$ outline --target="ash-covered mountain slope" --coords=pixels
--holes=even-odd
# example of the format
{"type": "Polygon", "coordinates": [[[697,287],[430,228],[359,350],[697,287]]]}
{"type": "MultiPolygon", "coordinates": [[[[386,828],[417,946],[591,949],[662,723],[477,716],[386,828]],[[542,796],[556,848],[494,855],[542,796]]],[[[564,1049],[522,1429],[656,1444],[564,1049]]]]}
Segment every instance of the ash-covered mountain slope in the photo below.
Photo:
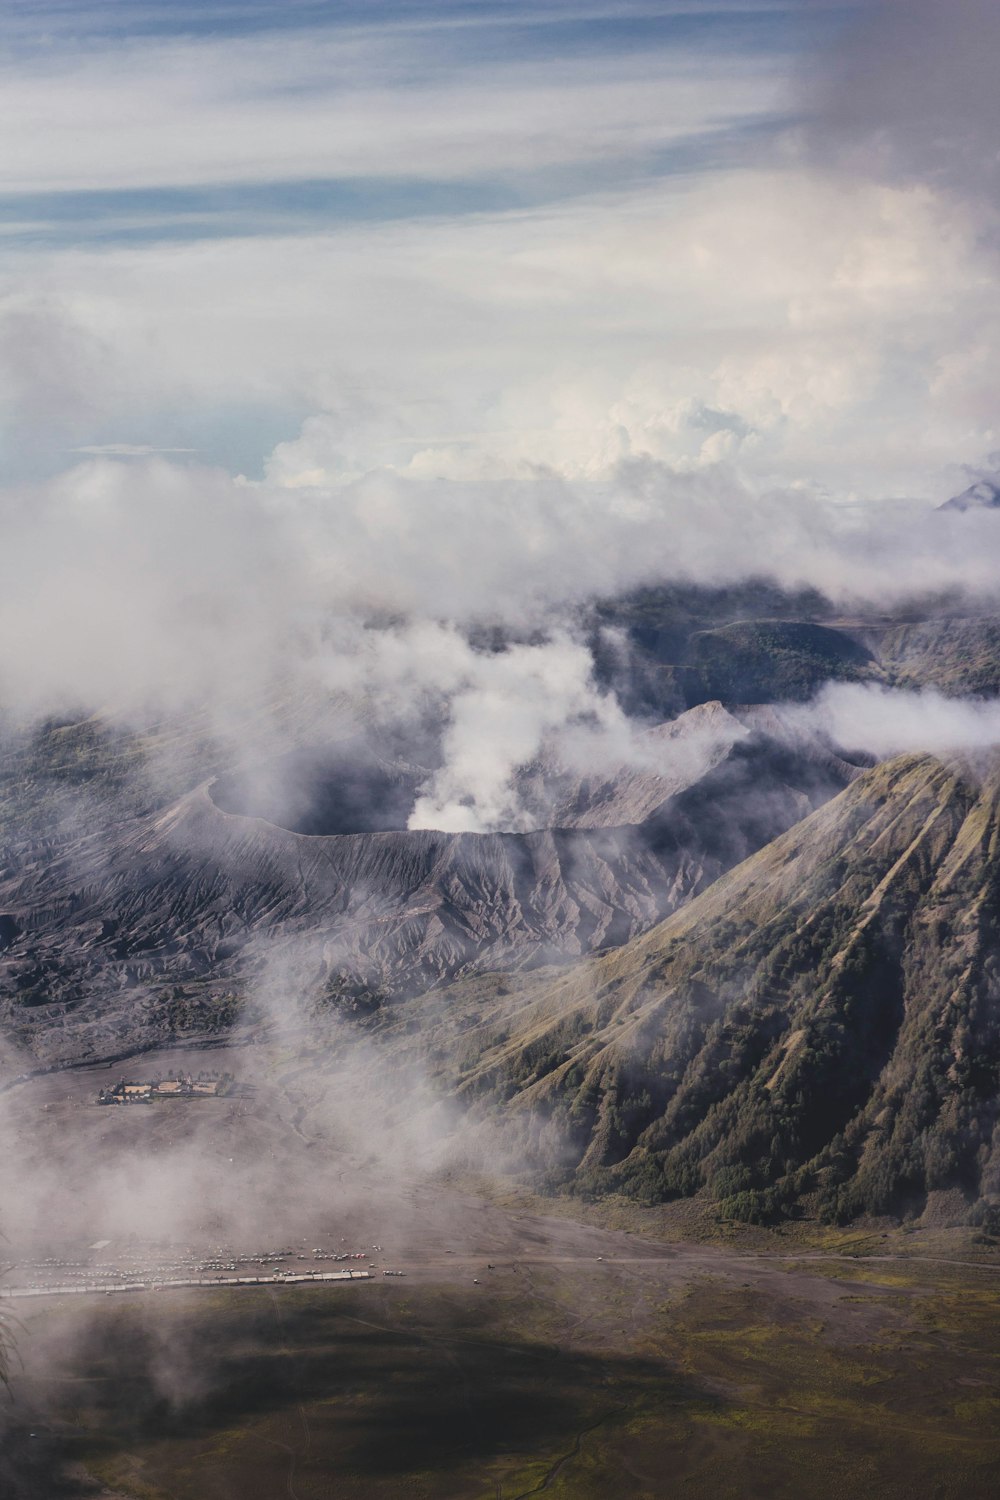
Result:
{"type": "Polygon", "coordinates": [[[482,977],[425,1000],[409,1018],[430,1065],[475,1109],[504,1119],[518,1148],[580,1192],[622,1191],[653,1201],[701,1193],[736,1217],[763,1218],[801,1208],[845,1220],[863,1213],[927,1213],[953,1218],[1000,1213],[1000,773],[908,755],[870,770],[832,801],[720,879],[682,910],[618,950],[557,974],[482,977]]]}
{"type": "Polygon", "coordinates": [[[64,837],[9,850],[0,876],[0,989],[5,1027],[21,1044],[46,1057],[101,1055],[191,1029],[224,1027],[232,1018],[235,996],[246,994],[275,963],[308,960],[311,982],[325,985],[330,998],[360,1012],[462,973],[563,961],[626,942],[647,929],[842,788],[859,769],[776,718],[744,723],[717,707],[693,715],[692,742],[701,745],[678,770],[639,772],[624,786],[574,784],[575,825],[519,834],[476,835],[397,830],[310,835],[217,807],[206,785],[159,812],[73,827],[64,837]]]}
{"type": "Polygon", "coordinates": [[[651,822],[690,789],[702,784],[708,797],[724,797],[717,814],[746,819],[753,806],[796,789],[800,815],[861,772],[863,756],[853,751],[851,760],[792,713],[769,705],[745,706],[729,710],[715,700],[695,707],[671,721],[649,727],[633,736],[628,760],[601,766],[600,771],[569,770],[555,762],[541,762],[524,770],[518,780],[519,797],[526,814],[540,826],[559,828],[607,828],[651,822]],[[729,806],[736,782],[745,793],[740,809],[729,806]],[[750,769],[758,771],[760,782],[755,788],[750,769]]]}

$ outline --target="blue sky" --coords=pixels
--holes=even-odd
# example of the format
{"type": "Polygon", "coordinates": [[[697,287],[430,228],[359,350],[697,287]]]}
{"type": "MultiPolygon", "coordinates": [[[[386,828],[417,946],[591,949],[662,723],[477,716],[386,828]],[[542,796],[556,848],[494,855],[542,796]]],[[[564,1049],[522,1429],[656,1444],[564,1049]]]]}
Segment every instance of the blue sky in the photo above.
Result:
{"type": "MultiPolygon", "coordinates": [[[[169,307],[157,308],[171,250],[191,246],[189,303],[202,297],[196,246],[218,256],[242,239],[263,242],[253,268],[233,272],[249,282],[246,308],[230,307],[237,334],[281,316],[281,262],[348,231],[363,262],[358,232],[394,225],[404,237],[424,223],[452,241],[464,221],[478,240],[485,220],[505,225],[673,179],[682,184],[761,158],[788,124],[787,70],[840,14],[827,7],[759,3],[695,4],[439,3],[361,4],[144,3],[134,0],[54,5],[7,0],[0,14],[0,264],[0,283],[13,323],[9,351],[5,461],[12,477],[49,472],[73,450],[106,444],[182,448],[249,473],[259,473],[279,435],[292,436],[330,380],[307,348],[299,371],[270,367],[266,337],[249,355],[261,368],[218,371],[208,391],[192,373],[204,363],[201,332],[178,348],[169,307]],[[171,344],[160,371],[133,368],[127,328],[144,322],[139,345],[171,344]],[[127,284],[148,274],[158,283],[137,306],[127,284]],[[44,413],[55,441],[39,441],[35,426],[44,413]],[[21,360],[22,337],[34,351],[21,360]]],[[[362,346],[335,361],[362,364],[347,386],[371,386],[371,362],[362,346]]],[[[433,424],[464,430],[482,419],[466,409],[433,424]]],[[[388,432],[385,458],[399,459],[400,437],[388,432]]],[[[358,286],[356,300],[381,302],[380,291],[358,286]]],[[[480,323],[491,322],[489,289],[484,287],[480,323]]],[[[419,350],[408,346],[397,363],[419,363],[419,350]]]]}
{"type": "MultiPolygon", "coordinates": [[[[5,0],[0,12],[0,463],[10,480],[42,477],[102,448],[124,461],[147,449],[285,485],[340,484],[376,470],[441,479],[498,479],[539,464],[576,478],[636,457],[687,468],[729,463],[760,484],[805,484],[844,496],[947,492],[960,468],[998,448],[988,394],[993,379],[992,272],[980,209],[941,177],[939,128],[926,126],[920,48],[937,64],[951,37],[936,35],[933,0],[915,0],[905,27],[891,2],[547,3],[252,4],[252,0],[165,4],[126,0],[56,5],[5,0]]],[[[972,28],[954,70],[990,52],[972,28]]]]}
{"type": "MultiPolygon", "coordinates": [[[[767,95],[791,59],[807,54],[842,16],[838,8],[780,4],[445,4],[153,5],[111,0],[100,6],[8,3],[2,63],[12,150],[0,170],[0,226],[7,240],[38,245],[193,238],[319,228],[352,220],[483,212],[585,193],[623,179],[727,167],[787,123],[787,102],[767,95]],[[525,92],[557,102],[561,89],[604,91],[628,83],[673,85],[704,70],[706,109],[687,107],[656,128],[572,141],[572,116],[557,148],[552,127],[534,130],[537,152],[497,150],[497,129],[479,151],[446,150],[448,129],[438,130],[425,153],[409,148],[405,127],[406,102],[419,114],[457,107],[453,133],[476,132],[475,92],[516,109],[525,92]],[[390,89],[396,96],[397,134],[388,133],[383,152],[354,154],[332,137],[362,126],[352,109],[390,89]],[[120,150],[131,131],[154,134],[159,147],[143,163],[120,150]],[[243,130],[245,150],[214,144],[225,129],[243,130]]],[[[504,123],[517,137],[516,112],[504,123]]]]}

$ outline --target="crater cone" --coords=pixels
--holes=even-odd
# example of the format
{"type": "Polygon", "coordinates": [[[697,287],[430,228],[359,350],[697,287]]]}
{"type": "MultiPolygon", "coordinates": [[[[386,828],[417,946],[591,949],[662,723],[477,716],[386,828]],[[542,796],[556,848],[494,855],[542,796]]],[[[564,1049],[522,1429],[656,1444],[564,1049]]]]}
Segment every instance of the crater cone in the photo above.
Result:
{"type": "Polygon", "coordinates": [[[301,835],[328,836],[405,830],[416,798],[417,774],[404,767],[394,766],[353,747],[293,752],[267,765],[216,779],[209,792],[214,803],[223,812],[261,819],[301,835]]]}

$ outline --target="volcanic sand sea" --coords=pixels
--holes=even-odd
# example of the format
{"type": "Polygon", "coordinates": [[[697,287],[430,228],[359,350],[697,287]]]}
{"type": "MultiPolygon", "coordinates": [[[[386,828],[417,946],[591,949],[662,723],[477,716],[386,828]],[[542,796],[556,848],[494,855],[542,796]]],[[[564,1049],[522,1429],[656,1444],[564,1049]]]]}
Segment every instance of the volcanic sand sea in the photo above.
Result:
{"type": "Polygon", "coordinates": [[[19,1305],[18,1364],[3,1415],[3,1491],[17,1500],[101,1496],[217,1500],[227,1497],[381,1497],[666,1496],[994,1495],[1000,1474],[1000,1263],[993,1247],[937,1236],[760,1234],[736,1246],[686,1239],[662,1212],[621,1209],[634,1231],[601,1227],[598,1210],[542,1202],[499,1182],[485,1194],[433,1171],[365,1149],[365,1120],[342,1141],[333,1138],[318,1058],[254,1045],[241,1048],[181,1048],[117,1063],[111,1071],[141,1077],[225,1067],[238,1077],[232,1097],[105,1109],[93,1103],[107,1066],[39,1076],[8,1091],[8,1161],[20,1156],[38,1184],[43,1162],[68,1161],[12,1214],[9,1258],[84,1255],[103,1264],[184,1249],[207,1256],[291,1247],[297,1254],[365,1247],[376,1274],[371,1283],[43,1298],[19,1305]],[[200,1197],[155,1204],[150,1197],[197,1156],[200,1197]]]}

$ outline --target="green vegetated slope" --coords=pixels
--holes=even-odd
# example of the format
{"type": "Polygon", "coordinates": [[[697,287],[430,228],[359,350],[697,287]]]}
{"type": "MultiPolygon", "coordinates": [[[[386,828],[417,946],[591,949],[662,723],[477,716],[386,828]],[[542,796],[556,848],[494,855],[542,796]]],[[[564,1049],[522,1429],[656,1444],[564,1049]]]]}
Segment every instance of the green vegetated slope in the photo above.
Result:
{"type": "Polygon", "coordinates": [[[948,694],[1000,695],[1000,616],[985,614],[947,614],[947,601],[924,600],[924,618],[909,610],[895,615],[871,611],[850,618],[838,617],[831,603],[809,592],[785,593],[759,580],[738,589],[709,591],[676,587],[644,590],[616,601],[606,601],[597,611],[597,623],[627,637],[630,649],[627,665],[598,633],[593,643],[599,667],[633,711],[670,714],[716,698],[727,704],[807,700],[828,681],[872,681],[909,689],[936,687],[948,694]]]}
{"type": "Polygon", "coordinates": [[[877,643],[877,653],[888,678],[894,685],[905,688],[935,687],[948,694],[971,694],[995,697],[1000,691],[1000,620],[995,617],[947,618],[893,626],[877,643]]]}
{"type": "Polygon", "coordinates": [[[828,681],[887,681],[877,657],[878,642],[886,627],[875,619],[862,628],[839,629],[808,616],[793,619],[746,613],[715,620],[708,600],[698,610],[685,616],[668,601],[647,600],[611,617],[610,624],[626,633],[630,645],[626,660],[598,636],[593,644],[599,673],[613,684],[621,700],[634,712],[671,715],[716,698],[729,705],[808,700],[828,681]]]}
{"type": "Polygon", "coordinates": [[[690,687],[698,694],[728,702],[758,703],[808,699],[827,681],[861,681],[881,678],[881,674],[868,648],[838,630],[810,622],[746,621],[696,633],[688,644],[692,663],[689,673],[690,687]]]}
{"type": "Polygon", "coordinates": [[[480,1109],[501,1111],[519,1143],[549,1170],[551,1180],[585,1192],[622,1191],[648,1201],[702,1193],[720,1201],[723,1213],[753,1221],[803,1209],[843,1221],[868,1212],[929,1213],[943,1219],[996,1214],[1000,1199],[1000,1131],[996,1130],[1000,1073],[1000,861],[998,847],[999,771],[980,776],[924,756],[905,756],[872,769],[827,805],[733,870],[683,910],[623,948],[562,973],[476,981],[449,991],[449,1037],[436,1050],[461,1095],[480,1109]]]}

